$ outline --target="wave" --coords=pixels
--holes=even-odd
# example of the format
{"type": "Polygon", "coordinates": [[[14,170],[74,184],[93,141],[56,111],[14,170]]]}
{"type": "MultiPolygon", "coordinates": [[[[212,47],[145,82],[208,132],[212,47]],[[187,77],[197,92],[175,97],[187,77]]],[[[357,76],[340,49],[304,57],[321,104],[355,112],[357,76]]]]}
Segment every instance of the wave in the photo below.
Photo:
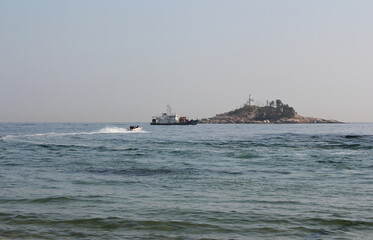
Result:
{"type": "MultiPolygon", "coordinates": [[[[116,229],[149,231],[165,231],[162,233],[184,229],[194,229],[205,230],[212,229],[219,232],[234,231],[226,227],[207,223],[186,221],[164,220],[152,220],[128,219],[117,217],[99,217],[65,218],[47,218],[43,216],[29,215],[2,214],[6,216],[0,216],[0,219],[12,226],[19,227],[27,226],[29,228],[20,228],[21,234],[17,232],[12,233],[8,231],[9,237],[13,238],[19,235],[24,236],[25,233],[29,235],[34,228],[43,228],[53,226],[61,226],[61,225],[70,227],[76,231],[85,238],[89,236],[95,239],[97,238],[97,229],[112,231],[116,229]],[[92,229],[96,231],[94,233],[90,231],[92,229]],[[77,228],[78,225],[81,228],[77,228]]],[[[42,232],[38,232],[37,239],[44,238],[50,233],[42,232]]],[[[73,232],[67,232],[63,233],[70,238],[73,232]]],[[[61,234],[58,230],[57,234],[61,234]]],[[[59,229],[51,227],[53,229],[59,229]]],[[[100,239],[103,237],[98,237],[100,239]]]]}
{"type": "MultiPolygon", "coordinates": [[[[312,219],[304,220],[305,222],[313,224],[316,226],[320,226],[324,227],[318,230],[314,233],[310,235],[306,238],[304,240],[322,239],[323,238],[330,235],[336,234],[337,232],[350,231],[353,229],[360,227],[366,227],[371,228],[373,224],[372,222],[366,221],[358,221],[343,219],[324,219],[316,218],[312,219]]],[[[313,231],[315,231],[314,228],[313,231]]]]}
{"type": "Polygon", "coordinates": [[[170,168],[166,167],[158,168],[140,168],[136,167],[117,169],[119,168],[100,168],[88,167],[85,171],[89,173],[95,174],[110,175],[116,175],[139,176],[143,176],[166,175],[173,175],[177,176],[184,175],[198,175],[202,174],[207,175],[221,174],[226,175],[240,175],[244,173],[237,171],[221,170],[217,170],[200,168],[170,168]]]}
{"type": "Polygon", "coordinates": [[[56,197],[48,197],[32,199],[0,199],[0,203],[43,203],[41,204],[48,203],[52,203],[50,202],[57,203],[64,203],[70,201],[77,201],[77,199],[72,197],[58,196],[56,197]]]}
{"type": "Polygon", "coordinates": [[[99,174],[105,174],[103,175],[110,174],[126,175],[135,176],[145,176],[162,175],[166,175],[173,174],[177,175],[184,174],[195,174],[199,172],[200,170],[192,168],[179,169],[173,168],[154,168],[156,169],[148,168],[134,168],[136,167],[124,169],[101,168],[94,168],[90,167],[92,168],[87,169],[87,172],[99,174]]]}

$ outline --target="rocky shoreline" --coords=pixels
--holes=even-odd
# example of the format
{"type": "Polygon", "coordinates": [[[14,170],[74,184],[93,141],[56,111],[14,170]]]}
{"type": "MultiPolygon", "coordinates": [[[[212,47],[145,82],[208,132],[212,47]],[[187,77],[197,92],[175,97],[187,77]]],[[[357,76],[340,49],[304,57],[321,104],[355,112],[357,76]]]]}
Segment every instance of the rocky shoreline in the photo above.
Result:
{"type": "Polygon", "coordinates": [[[299,124],[322,123],[342,123],[342,122],[335,120],[328,120],[320,118],[310,117],[305,117],[298,115],[293,118],[284,118],[277,120],[273,121],[267,120],[254,120],[245,118],[225,117],[218,117],[206,118],[199,120],[199,123],[204,124],[299,124]]]}
{"type": "Polygon", "coordinates": [[[218,114],[214,117],[201,119],[198,123],[205,124],[299,124],[322,123],[343,123],[336,120],[329,120],[320,118],[310,117],[304,117],[296,114],[294,110],[290,107],[293,112],[291,112],[284,117],[283,110],[278,108],[273,107],[269,107],[247,106],[228,112],[222,114],[218,114]]]}

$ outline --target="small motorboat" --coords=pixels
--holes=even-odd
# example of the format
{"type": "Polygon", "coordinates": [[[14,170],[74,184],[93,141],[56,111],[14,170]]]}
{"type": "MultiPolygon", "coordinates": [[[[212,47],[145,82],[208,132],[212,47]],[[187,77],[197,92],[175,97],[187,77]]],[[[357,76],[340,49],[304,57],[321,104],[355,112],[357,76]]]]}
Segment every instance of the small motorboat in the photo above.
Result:
{"type": "Polygon", "coordinates": [[[141,127],[137,125],[138,126],[131,126],[126,130],[131,131],[138,131],[142,129],[142,127],[141,127]]]}

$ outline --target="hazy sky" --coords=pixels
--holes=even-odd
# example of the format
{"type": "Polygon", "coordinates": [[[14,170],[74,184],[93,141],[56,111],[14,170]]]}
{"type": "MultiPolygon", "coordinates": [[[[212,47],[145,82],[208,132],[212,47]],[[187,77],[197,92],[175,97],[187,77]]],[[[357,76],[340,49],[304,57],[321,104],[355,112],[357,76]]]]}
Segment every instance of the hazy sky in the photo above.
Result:
{"type": "Polygon", "coordinates": [[[143,0],[139,1],[109,0],[61,0],[0,0],[0,122],[19,121],[150,121],[152,116],[157,115],[166,110],[166,105],[170,103],[176,113],[193,118],[211,117],[218,113],[226,112],[243,104],[251,93],[255,100],[265,101],[279,99],[293,107],[301,115],[348,121],[373,121],[373,0],[347,0],[246,0],[242,1],[194,0],[143,0]]]}

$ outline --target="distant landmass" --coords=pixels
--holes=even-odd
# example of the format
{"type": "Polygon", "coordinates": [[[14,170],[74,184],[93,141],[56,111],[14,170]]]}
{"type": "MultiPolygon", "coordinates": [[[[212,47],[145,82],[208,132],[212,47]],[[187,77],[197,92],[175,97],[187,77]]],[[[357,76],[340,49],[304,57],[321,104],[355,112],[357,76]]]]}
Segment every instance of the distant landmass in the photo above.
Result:
{"type": "Polygon", "coordinates": [[[250,102],[242,107],[222,114],[218,114],[214,117],[201,119],[198,123],[213,124],[232,124],[245,123],[250,124],[273,123],[279,124],[290,123],[343,123],[336,120],[328,120],[320,118],[310,117],[304,117],[297,114],[294,109],[287,104],[283,104],[281,100],[267,102],[267,106],[261,107],[253,105],[252,106],[250,102]]]}

